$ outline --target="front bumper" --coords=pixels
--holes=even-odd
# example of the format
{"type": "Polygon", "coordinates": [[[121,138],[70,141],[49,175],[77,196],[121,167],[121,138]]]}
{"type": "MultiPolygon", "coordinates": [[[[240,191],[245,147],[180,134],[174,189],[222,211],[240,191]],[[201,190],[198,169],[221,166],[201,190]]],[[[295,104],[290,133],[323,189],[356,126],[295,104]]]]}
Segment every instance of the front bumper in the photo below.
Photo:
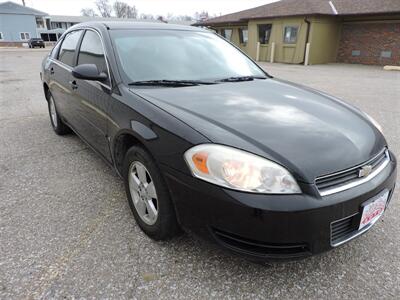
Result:
{"type": "Polygon", "coordinates": [[[245,193],[225,189],[208,183],[165,166],[161,167],[164,174],[174,202],[179,222],[183,228],[196,234],[215,241],[222,246],[235,252],[253,259],[291,259],[313,255],[329,250],[340,244],[341,239],[346,242],[364,232],[357,232],[362,210],[362,204],[385,190],[390,191],[389,199],[392,196],[395,184],[397,171],[395,157],[391,155],[392,159],[389,165],[378,175],[368,182],[349,190],[327,196],[321,198],[314,184],[299,184],[304,194],[298,195],[269,195],[245,193]],[[343,230],[343,237],[336,233],[334,244],[332,238],[332,223],[336,225],[338,220],[345,221],[339,226],[348,228],[343,230]]]}

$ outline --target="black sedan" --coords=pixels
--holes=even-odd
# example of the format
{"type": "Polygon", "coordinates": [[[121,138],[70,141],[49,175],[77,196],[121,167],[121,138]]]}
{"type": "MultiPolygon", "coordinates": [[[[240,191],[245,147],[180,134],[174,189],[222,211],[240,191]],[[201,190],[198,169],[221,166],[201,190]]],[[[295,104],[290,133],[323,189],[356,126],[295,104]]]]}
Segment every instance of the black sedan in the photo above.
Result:
{"type": "Polygon", "coordinates": [[[364,233],[374,225],[387,208],[393,192],[396,178],[396,159],[389,149],[380,127],[371,117],[345,102],[315,90],[273,78],[237,48],[221,37],[207,30],[190,27],[161,24],[143,24],[103,22],[82,24],[69,28],[43,62],[41,74],[52,126],[56,134],[63,135],[73,130],[123,178],[130,207],[140,228],[153,239],[166,240],[178,234],[184,229],[212,240],[226,248],[253,259],[299,258],[332,249],[364,233]]]}
{"type": "Polygon", "coordinates": [[[32,38],[28,40],[28,44],[29,48],[33,48],[37,47],[41,48],[45,48],[45,45],[44,41],[40,38],[32,38]]]}

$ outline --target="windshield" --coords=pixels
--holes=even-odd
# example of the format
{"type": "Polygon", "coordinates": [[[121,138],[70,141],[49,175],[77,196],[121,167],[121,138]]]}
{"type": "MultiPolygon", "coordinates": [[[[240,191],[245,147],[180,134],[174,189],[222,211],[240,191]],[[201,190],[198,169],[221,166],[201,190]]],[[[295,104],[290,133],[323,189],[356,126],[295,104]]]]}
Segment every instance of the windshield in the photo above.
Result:
{"type": "Polygon", "coordinates": [[[184,80],[215,81],[227,78],[248,76],[265,78],[266,74],[248,58],[226,41],[213,33],[190,31],[168,30],[152,30],[112,30],[111,34],[121,69],[128,82],[132,82],[152,80],[184,80]]]}

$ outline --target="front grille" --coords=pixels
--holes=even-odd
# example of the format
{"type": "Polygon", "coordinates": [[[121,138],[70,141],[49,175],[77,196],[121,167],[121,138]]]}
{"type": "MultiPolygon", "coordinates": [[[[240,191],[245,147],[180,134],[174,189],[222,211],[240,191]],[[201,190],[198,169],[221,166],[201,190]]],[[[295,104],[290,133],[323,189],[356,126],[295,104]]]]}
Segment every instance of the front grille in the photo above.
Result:
{"type": "Polygon", "coordinates": [[[328,195],[345,190],[363,183],[371,179],[380,173],[386,166],[390,160],[389,154],[387,149],[385,148],[382,152],[370,160],[360,165],[343,171],[328,175],[319,177],[314,181],[321,195],[324,196],[328,195]],[[360,171],[367,166],[371,166],[370,174],[364,177],[360,177],[360,171]]]}
{"type": "Polygon", "coordinates": [[[214,235],[217,240],[226,247],[234,251],[253,256],[261,257],[266,258],[294,258],[307,256],[312,254],[311,253],[306,243],[298,244],[268,244],[263,242],[252,240],[245,238],[229,233],[214,229],[213,230],[214,235]]]}
{"type": "Polygon", "coordinates": [[[359,213],[356,214],[351,216],[331,223],[331,243],[332,245],[336,245],[354,234],[354,232],[358,230],[358,226],[361,218],[359,213]]]}

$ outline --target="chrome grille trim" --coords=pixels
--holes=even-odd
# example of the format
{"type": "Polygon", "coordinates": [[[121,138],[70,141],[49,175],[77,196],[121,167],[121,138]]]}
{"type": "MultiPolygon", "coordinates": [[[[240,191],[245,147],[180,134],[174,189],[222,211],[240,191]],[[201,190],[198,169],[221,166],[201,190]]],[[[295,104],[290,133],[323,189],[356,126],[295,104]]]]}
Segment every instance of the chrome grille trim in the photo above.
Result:
{"type": "Polygon", "coordinates": [[[315,183],[321,196],[326,196],[347,190],[353,188],[357,186],[365,183],[369,181],[375,177],[381,172],[385,169],[390,162],[390,157],[389,152],[387,148],[386,148],[373,158],[366,162],[358,166],[342,171],[328,175],[323,176],[316,178],[315,183]],[[344,184],[328,188],[323,189],[318,187],[318,181],[324,179],[333,178],[342,175],[347,174],[351,175],[353,171],[354,172],[360,170],[364,166],[369,165],[370,163],[380,159],[381,155],[383,157],[380,162],[373,170],[368,176],[364,177],[358,178],[351,180],[344,184]]]}
{"type": "MultiPolygon", "coordinates": [[[[348,242],[353,239],[361,235],[366,232],[373,227],[373,225],[382,217],[380,217],[373,222],[369,224],[360,230],[355,230],[350,233],[343,238],[335,241],[334,242],[331,238],[331,246],[333,247],[337,247],[348,242]]],[[[331,235],[332,233],[332,228],[331,230],[331,235]]],[[[352,217],[351,215],[350,218],[352,217]]]]}

